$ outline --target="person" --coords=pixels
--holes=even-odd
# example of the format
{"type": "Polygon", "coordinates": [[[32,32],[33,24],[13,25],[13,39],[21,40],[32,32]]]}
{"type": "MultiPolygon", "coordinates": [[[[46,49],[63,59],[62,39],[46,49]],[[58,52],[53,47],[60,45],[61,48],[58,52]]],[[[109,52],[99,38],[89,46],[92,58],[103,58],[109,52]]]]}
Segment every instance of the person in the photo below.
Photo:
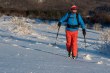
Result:
{"type": "Polygon", "coordinates": [[[70,12],[68,12],[62,17],[61,18],[58,23],[58,27],[60,27],[62,25],[66,25],[66,46],[68,52],[68,56],[69,58],[71,54],[72,56],[73,57],[71,58],[76,59],[78,55],[78,39],[77,41],[78,37],[78,29],[79,25],[80,25],[82,29],[82,32],[85,36],[86,34],[86,27],[82,17],[81,17],[80,13],[77,13],[78,7],[75,5],[74,5],[70,8],[70,12]],[[66,21],[66,24],[65,23],[66,21]]]}

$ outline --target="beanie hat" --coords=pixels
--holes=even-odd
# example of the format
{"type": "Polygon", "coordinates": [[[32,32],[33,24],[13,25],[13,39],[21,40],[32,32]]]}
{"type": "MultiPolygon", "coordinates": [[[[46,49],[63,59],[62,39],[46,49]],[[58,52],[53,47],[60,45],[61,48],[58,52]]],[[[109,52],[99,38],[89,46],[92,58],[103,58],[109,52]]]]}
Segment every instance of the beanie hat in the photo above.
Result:
{"type": "Polygon", "coordinates": [[[77,10],[79,8],[75,5],[74,4],[71,8],[71,10],[77,10]]]}

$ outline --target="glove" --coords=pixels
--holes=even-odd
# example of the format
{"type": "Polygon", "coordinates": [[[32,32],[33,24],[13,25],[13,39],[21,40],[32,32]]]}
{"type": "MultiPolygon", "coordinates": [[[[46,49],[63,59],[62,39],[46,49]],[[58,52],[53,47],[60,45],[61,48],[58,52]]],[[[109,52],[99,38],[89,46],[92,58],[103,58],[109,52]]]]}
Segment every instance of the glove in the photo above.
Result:
{"type": "Polygon", "coordinates": [[[61,22],[59,22],[58,25],[59,28],[61,26],[61,22]]]}
{"type": "Polygon", "coordinates": [[[87,30],[83,29],[82,30],[83,35],[86,35],[86,31],[87,30]]]}

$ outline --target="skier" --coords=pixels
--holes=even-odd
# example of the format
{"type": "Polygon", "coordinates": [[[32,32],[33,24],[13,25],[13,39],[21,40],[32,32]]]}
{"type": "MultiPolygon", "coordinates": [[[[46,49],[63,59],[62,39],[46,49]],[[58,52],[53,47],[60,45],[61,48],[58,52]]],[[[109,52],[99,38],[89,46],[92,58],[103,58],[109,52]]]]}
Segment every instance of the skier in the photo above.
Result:
{"type": "Polygon", "coordinates": [[[76,58],[78,54],[78,46],[77,42],[78,34],[78,28],[80,24],[81,26],[83,35],[86,35],[86,29],[85,24],[80,14],[78,12],[77,14],[78,7],[75,5],[74,5],[70,8],[70,12],[68,12],[59,20],[58,27],[60,27],[62,25],[66,25],[66,47],[68,52],[68,57],[70,57],[72,51],[72,58],[75,59],[76,59],[76,58]],[[66,21],[66,24],[65,23],[66,21]]]}

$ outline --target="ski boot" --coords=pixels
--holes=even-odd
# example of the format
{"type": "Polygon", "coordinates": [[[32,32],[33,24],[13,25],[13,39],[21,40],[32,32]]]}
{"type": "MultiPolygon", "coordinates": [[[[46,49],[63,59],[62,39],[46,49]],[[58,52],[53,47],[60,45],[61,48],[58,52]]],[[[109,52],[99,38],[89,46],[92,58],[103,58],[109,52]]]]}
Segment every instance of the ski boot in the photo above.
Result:
{"type": "Polygon", "coordinates": [[[71,53],[72,52],[68,52],[68,57],[70,57],[71,53]]]}
{"type": "Polygon", "coordinates": [[[78,58],[76,56],[72,56],[73,60],[74,59],[78,58]]]}

